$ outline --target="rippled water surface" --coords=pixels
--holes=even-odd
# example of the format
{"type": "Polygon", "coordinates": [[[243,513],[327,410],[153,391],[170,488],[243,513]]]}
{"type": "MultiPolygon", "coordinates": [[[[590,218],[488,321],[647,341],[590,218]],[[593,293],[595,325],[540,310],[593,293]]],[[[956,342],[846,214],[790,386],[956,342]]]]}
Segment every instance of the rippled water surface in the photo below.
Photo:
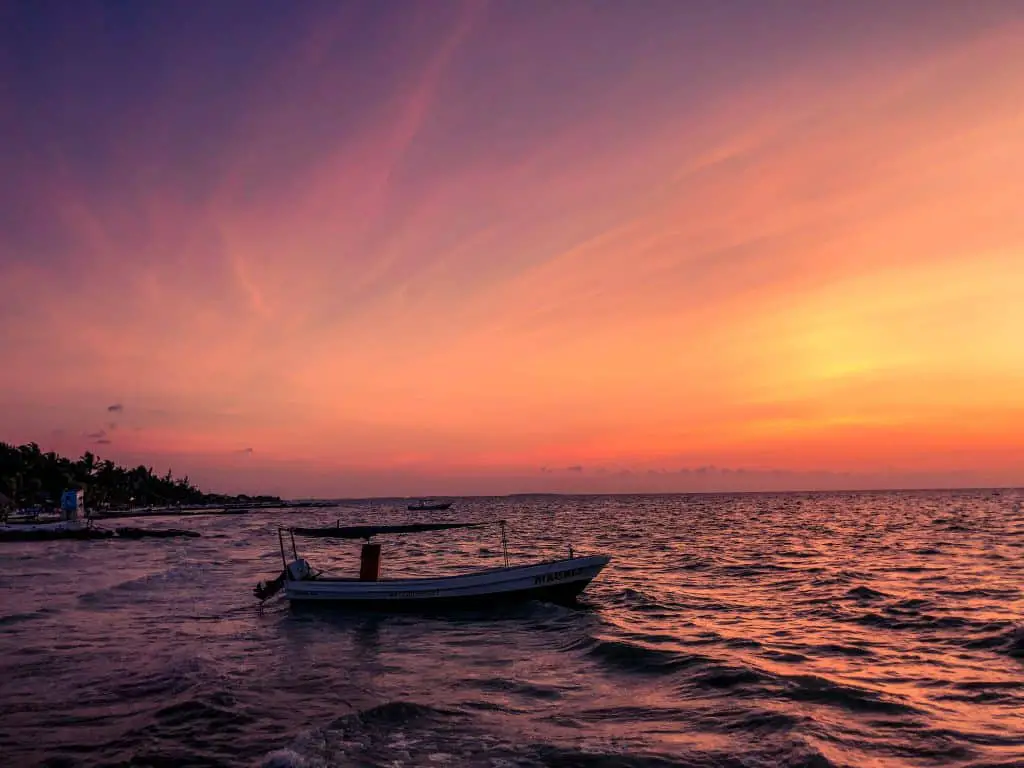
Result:
{"type": "MultiPolygon", "coordinates": [[[[275,529],[279,523],[406,521],[411,513],[388,505],[154,521],[149,525],[188,526],[202,531],[202,539],[0,544],[0,750],[4,765],[301,766],[395,765],[574,766],[1001,766],[1024,764],[1024,491],[972,491],[860,494],[466,499],[430,519],[508,518],[514,562],[564,554],[570,541],[579,553],[609,552],[615,558],[574,609],[534,603],[496,613],[430,617],[295,613],[276,600],[260,615],[250,589],[280,568],[275,529]]],[[[386,543],[384,568],[388,573],[430,574],[498,564],[501,544],[490,530],[427,533],[386,543]]],[[[312,544],[305,553],[316,566],[354,572],[359,544],[312,544]]]]}

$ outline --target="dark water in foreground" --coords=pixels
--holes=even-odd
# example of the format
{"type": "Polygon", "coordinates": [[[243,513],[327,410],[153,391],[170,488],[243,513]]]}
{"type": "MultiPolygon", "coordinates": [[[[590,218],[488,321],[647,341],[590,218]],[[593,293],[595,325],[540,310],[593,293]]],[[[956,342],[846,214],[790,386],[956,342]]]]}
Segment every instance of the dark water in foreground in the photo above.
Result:
{"type": "MultiPolygon", "coordinates": [[[[487,617],[295,615],[278,601],[259,616],[250,588],[279,567],[274,530],[278,522],[406,520],[406,511],[362,508],[187,520],[203,539],[16,544],[0,548],[0,752],[2,765],[303,766],[393,765],[570,766],[1024,766],[1024,491],[888,494],[554,498],[464,501],[433,519],[508,517],[514,560],[564,553],[569,539],[581,553],[608,551],[616,557],[575,610],[535,603],[487,617]]],[[[414,573],[497,561],[501,548],[490,530],[428,533],[385,548],[385,570],[414,573]]],[[[315,565],[353,569],[357,544],[315,545],[307,552],[315,565]]]]}

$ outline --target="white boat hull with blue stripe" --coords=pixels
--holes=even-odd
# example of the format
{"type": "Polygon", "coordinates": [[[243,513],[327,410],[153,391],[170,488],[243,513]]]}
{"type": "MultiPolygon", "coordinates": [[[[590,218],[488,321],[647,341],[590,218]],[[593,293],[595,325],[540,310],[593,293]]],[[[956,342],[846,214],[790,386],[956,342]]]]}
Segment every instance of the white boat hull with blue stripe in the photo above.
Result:
{"type": "Polygon", "coordinates": [[[535,599],[563,602],[575,599],[609,562],[610,557],[597,555],[503,568],[491,569],[446,577],[389,579],[373,581],[315,576],[304,559],[291,563],[284,581],[284,594],[291,602],[326,602],[371,605],[480,603],[535,599]]]}

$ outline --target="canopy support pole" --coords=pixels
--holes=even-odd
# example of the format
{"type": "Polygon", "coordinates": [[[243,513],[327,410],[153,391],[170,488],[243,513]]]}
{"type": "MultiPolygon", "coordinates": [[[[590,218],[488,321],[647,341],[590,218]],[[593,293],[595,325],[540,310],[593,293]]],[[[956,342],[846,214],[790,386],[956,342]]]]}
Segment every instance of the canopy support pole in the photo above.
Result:
{"type": "Polygon", "coordinates": [[[283,538],[283,533],[281,528],[279,528],[279,543],[283,569],[287,570],[287,564],[284,545],[283,538]]]}
{"type": "Polygon", "coordinates": [[[503,552],[504,564],[506,568],[510,567],[507,546],[506,523],[503,519],[500,522],[502,546],[503,552]]]}

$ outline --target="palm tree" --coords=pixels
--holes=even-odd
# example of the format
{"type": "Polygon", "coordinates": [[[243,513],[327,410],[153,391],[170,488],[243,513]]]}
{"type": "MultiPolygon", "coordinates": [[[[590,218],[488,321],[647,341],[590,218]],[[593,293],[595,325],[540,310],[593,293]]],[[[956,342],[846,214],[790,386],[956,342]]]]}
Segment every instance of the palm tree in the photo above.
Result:
{"type": "Polygon", "coordinates": [[[87,505],[168,502],[181,503],[185,502],[224,501],[230,498],[222,495],[206,494],[192,484],[187,476],[177,480],[169,469],[163,477],[155,475],[152,468],[140,465],[132,469],[125,469],[108,460],[102,460],[89,451],[85,452],[78,461],[72,461],[53,452],[43,453],[35,442],[18,446],[0,442],[0,490],[17,505],[56,500],[68,488],[82,488],[86,491],[87,505]]]}

